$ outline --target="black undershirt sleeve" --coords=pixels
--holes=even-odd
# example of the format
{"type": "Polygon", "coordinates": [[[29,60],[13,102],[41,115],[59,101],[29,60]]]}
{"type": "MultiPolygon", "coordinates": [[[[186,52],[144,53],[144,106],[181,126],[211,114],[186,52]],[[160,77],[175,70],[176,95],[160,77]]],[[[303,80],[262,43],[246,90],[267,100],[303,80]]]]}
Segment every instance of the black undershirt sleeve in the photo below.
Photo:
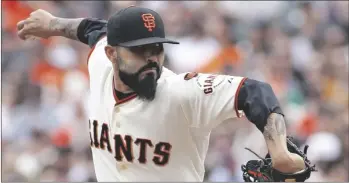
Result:
{"type": "Polygon", "coordinates": [[[271,86],[269,84],[251,79],[246,79],[240,89],[238,96],[238,110],[243,110],[248,120],[255,124],[262,133],[264,131],[264,127],[267,123],[267,119],[271,113],[276,113],[284,115],[282,111],[279,103],[273,91],[271,86]]]}
{"type": "Polygon", "coordinates": [[[88,45],[92,48],[98,41],[101,37],[105,35],[107,31],[107,21],[105,20],[94,18],[86,18],[82,20],[78,27],[77,32],[77,36],[80,42],[81,42],[88,45]]]}

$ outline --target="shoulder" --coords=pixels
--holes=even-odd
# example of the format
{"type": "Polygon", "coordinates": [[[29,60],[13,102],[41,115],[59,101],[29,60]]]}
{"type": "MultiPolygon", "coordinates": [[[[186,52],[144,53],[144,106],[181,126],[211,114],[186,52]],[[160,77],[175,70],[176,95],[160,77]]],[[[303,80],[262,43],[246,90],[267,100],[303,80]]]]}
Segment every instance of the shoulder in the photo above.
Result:
{"type": "Polygon", "coordinates": [[[171,76],[173,76],[178,75],[169,69],[165,67],[163,67],[161,76],[159,80],[161,81],[171,76]]]}
{"type": "Polygon", "coordinates": [[[94,58],[99,58],[103,57],[107,58],[106,54],[105,53],[104,49],[107,44],[107,38],[105,37],[101,37],[103,38],[100,38],[92,48],[90,51],[89,55],[88,56],[88,60],[92,59],[92,58],[96,59],[94,58]]]}
{"type": "Polygon", "coordinates": [[[91,48],[97,43],[100,38],[106,34],[107,30],[106,26],[108,21],[96,18],[86,18],[82,20],[78,27],[77,34],[78,39],[83,43],[88,44],[91,48]]]}
{"type": "Polygon", "coordinates": [[[199,93],[201,90],[203,93],[206,86],[208,89],[208,85],[205,85],[205,81],[208,80],[213,80],[215,79],[209,77],[210,75],[198,73],[191,73],[171,74],[167,74],[167,76],[163,78],[162,79],[159,83],[160,86],[162,91],[175,100],[179,99],[185,97],[183,98],[189,97],[196,93],[199,93]]]}
{"type": "Polygon", "coordinates": [[[95,48],[100,47],[102,47],[104,52],[104,47],[107,45],[107,37],[104,35],[98,39],[99,40],[95,42],[97,43],[94,45],[95,48]]]}
{"type": "Polygon", "coordinates": [[[218,87],[222,84],[231,82],[236,77],[232,76],[222,75],[213,74],[209,74],[193,72],[190,72],[186,73],[178,74],[170,76],[165,79],[167,85],[172,86],[180,86],[184,88],[187,87],[191,87],[191,88],[204,91],[205,89],[214,91],[213,90],[218,87]]]}
{"type": "Polygon", "coordinates": [[[107,44],[107,41],[105,36],[104,38],[100,39],[96,44],[90,51],[87,61],[89,73],[90,75],[90,79],[93,78],[99,78],[99,76],[105,72],[110,72],[108,71],[112,68],[112,64],[106,55],[104,49],[107,44]]]}
{"type": "MultiPolygon", "coordinates": [[[[172,97],[178,100],[184,100],[207,96],[216,96],[223,95],[225,91],[237,90],[240,86],[245,77],[236,76],[222,75],[213,74],[199,73],[192,72],[190,73],[185,73],[173,75],[166,77],[161,83],[162,87],[162,91],[165,92],[172,97]]],[[[235,95],[235,93],[232,94],[235,95]]]]}

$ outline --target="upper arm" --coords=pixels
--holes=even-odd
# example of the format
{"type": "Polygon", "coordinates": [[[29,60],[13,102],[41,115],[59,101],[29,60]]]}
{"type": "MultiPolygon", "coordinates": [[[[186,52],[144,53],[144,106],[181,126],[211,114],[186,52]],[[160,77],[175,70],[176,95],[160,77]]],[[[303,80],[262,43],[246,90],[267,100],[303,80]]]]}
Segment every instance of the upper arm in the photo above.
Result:
{"type": "Polygon", "coordinates": [[[262,133],[268,118],[271,113],[277,113],[283,115],[280,105],[270,85],[266,83],[242,77],[222,75],[203,74],[199,74],[195,77],[188,77],[191,79],[185,80],[184,74],[179,77],[180,83],[176,83],[176,87],[179,92],[179,98],[185,115],[189,122],[191,127],[204,128],[209,130],[226,120],[231,118],[240,117],[244,114],[250,122],[254,123],[262,133]]]}
{"type": "Polygon", "coordinates": [[[198,76],[188,80],[184,80],[184,74],[179,77],[183,77],[181,87],[181,95],[181,104],[185,114],[189,122],[191,127],[204,128],[209,130],[215,127],[222,122],[228,119],[242,116],[242,111],[238,110],[237,105],[237,98],[241,85],[245,79],[244,77],[222,75],[202,74],[198,74],[198,76]]]}
{"type": "Polygon", "coordinates": [[[105,20],[93,18],[87,18],[85,19],[80,22],[77,32],[77,36],[79,40],[80,41],[85,44],[89,45],[91,48],[95,46],[96,44],[101,38],[103,36],[106,34],[107,30],[106,25],[107,27],[107,21],[105,20]]]}
{"type": "Polygon", "coordinates": [[[271,86],[267,83],[251,79],[246,79],[242,85],[239,94],[238,98],[237,107],[239,110],[243,110],[245,114],[249,121],[255,124],[259,130],[263,132],[264,128],[267,123],[268,116],[272,113],[277,113],[283,115],[280,105],[273,91],[271,86]]]}

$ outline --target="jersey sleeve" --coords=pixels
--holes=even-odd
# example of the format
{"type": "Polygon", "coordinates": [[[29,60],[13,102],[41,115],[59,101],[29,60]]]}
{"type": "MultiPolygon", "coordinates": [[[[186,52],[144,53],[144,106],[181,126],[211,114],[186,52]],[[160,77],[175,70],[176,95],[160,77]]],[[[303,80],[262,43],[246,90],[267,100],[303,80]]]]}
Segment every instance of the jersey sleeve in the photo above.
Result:
{"type": "Polygon", "coordinates": [[[102,78],[101,78],[105,72],[111,68],[111,64],[104,51],[104,46],[108,45],[105,38],[106,32],[107,21],[105,20],[94,18],[86,18],[81,21],[78,27],[77,34],[79,41],[90,46],[91,48],[90,52],[87,59],[89,75],[90,75],[90,85],[93,86],[97,85],[102,78]]]}
{"type": "Polygon", "coordinates": [[[242,117],[243,111],[237,109],[239,91],[243,82],[246,78],[237,76],[202,74],[189,73],[191,74],[182,75],[180,87],[180,98],[182,107],[187,120],[188,120],[190,127],[201,128],[211,130],[219,124],[226,120],[238,117],[242,117]]]}
{"type": "Polygon", "coordinates": [[[98,41],[99,39],[100,41],[101,37],[105,35],[107,31],[107,21],[105,20],[94,18],[87,18],[82,20],[78,27],[77,34],[79,41],[90,46],[91,48],[95,46],[98,41]]]}
{"type": "Polygon", "coordinates": [[[107,44],[107,41],[106,37],[104,37],[96,43],[96,44],[90,52],[87,63],[88,63],[88,68],[90,79],[90,87],[94,87],[99,86],[102,81],[103,81],[106,75],[112,68],[112,64],[108,58],[105,53],[104,48],[107,44]]]}

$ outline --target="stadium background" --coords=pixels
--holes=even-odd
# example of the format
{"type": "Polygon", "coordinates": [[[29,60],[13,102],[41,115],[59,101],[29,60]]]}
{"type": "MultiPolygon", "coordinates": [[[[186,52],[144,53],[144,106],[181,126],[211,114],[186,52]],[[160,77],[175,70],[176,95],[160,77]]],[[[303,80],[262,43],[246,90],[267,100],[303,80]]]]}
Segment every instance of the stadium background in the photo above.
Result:
{"type": "MultiPolygon", "coordinates": [[[[31,11],[41,8],[50,12],[54,15],[68,18],[95,17],[106,19],[115,11],[132,4],[148,7],[158,11],[163,17],[168,35],[181,42],[180,46],[167,46],[166,66],[178,73],[190,71],[209,72],[245,76],[270,83],[280,101],[287,118],[288,134],[294,136],[300,145],[310,144],[309,159],[318,165],[319,172],[314,173],[308,181],[349,181],[348,174],[348,130],[348,1],[294,2],[202,2],[181,2],[121,1],[117,2],[95,1],[84,2],[52,1],[2,1],[2,9],[2,125],[2,181],[71,181],[76,182],[95,181],[90,149],[86,113],[88,109],[86,104],[88,91],[88,74],[86,68],[86,60],[89,50],[88,46],[62,38],[54,38],[44,41],[21,41],[16,35],[16,24],[19,20],[27,17],[31,11]]],[[[242,148],[249,147],[261,154],[266,154],[265,144],[259,131],[245,119],[241,119],[221,125],[212,132],[211,142],[206,161],[207,174],[204,181],[242,181],[241,176],[240,165],[255,156],[242,148]]]]}

